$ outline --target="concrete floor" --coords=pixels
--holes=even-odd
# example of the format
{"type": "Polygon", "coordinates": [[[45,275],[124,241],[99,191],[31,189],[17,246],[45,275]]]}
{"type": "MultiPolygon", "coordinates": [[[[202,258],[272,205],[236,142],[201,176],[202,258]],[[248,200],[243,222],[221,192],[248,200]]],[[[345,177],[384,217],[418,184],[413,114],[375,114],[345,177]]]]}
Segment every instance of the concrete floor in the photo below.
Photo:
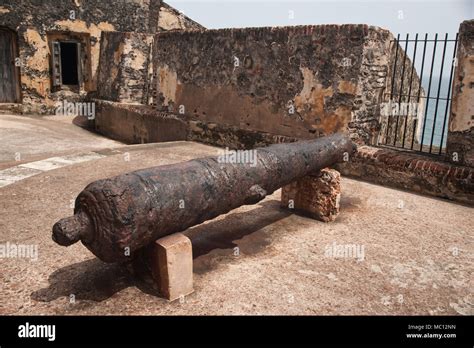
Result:
{"type": "Polygon", "coordinates": [[[30,162],[54,156],[90,151],[98,149],[114,148],[125,144],[105,138],[87,131],[72,124],[73,116],[51,116],[33,117],[25,116],[0,114],[0,169],[6,168],[23,163],[30,162]]]}
{"type": "MultiPolygon", "coordinates": [[[[71,201],[91,181],[150,166],[174,163],[202,156],[216,154],[216,148],[190,142],[178,142],[121,147],[115,151],[105,151],[101,158],[45,171],[0,188],[0,243],[34,245],[38,246],[38,260],[0,258],[0,314],[187,314],[196,315],[219,314],[389,314],[426,314],[430,315],[453,314],[474,315],[473,280],[473,209],[461,205],[343,178],[341,214],[334,223],[324,223],[291,214],[279,208],[279,190],[256,205],[243,207],[185,232],[193,241],[195,251],[194,270],[195,292],[181,301],[170,303],[157,297],[143,281],[135,278],[123,267],[98,261],[80,242],[68,248],[60,247],[51,240],[51,227],[58,219],[72,214],[71,201]],[[363,259],[329,257],[326,249],[335,243],[339,245],[354,244],[364,250],[363,259]]],[[[3,138],[5,131],[0,129],[2,152],[28,147],[22,139],[26,136],[36,138],[28,125],[24,127],[24,136],[3,138]]],[[[108,144],[108,140],[90,135],[90,147],[108,144]]],[[[62,126],[71,130],[69,123],[53,121],[59,143],[62,126]]],[[[41,120],[32,120],[30,125],[42,127],[41,120]]]]}

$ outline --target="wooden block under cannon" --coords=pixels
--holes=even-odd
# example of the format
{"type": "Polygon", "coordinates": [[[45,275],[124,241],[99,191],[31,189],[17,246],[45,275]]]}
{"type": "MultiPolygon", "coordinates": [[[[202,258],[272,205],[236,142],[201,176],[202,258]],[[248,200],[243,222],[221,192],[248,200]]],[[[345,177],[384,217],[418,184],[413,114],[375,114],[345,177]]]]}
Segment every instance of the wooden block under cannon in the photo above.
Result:
{"type": "Polygon", "coordinates": [[[151,266],[153,278],[157,284],[160,294],[168,300],[173,301],[183,296],[188,295],[193,292],[193,269],[192,246],[190,239],[181,233],[177,233],[159,239],[154,242],[153,249],[151,253],[151,266]]]}
{"type": "Polygon", "coordinates": [[[340,173],[333,169],[321,169],[317,174],[308,175],[287,185],[282,188],[281,207],[292,209],[302,214],[324,222],[334,221],[339,213],[339,206],[341,190],[340,187],[340,173]]]}

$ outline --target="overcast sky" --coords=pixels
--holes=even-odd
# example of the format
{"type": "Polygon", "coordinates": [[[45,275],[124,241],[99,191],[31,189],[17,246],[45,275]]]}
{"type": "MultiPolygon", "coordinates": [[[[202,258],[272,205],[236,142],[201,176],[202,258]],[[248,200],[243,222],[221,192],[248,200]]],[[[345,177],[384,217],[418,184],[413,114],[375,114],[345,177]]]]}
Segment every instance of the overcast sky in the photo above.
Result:
{"type": "Polygon", "coordinates": [[[395,34],[418,33],[438,33],[443,34],[447,32],[453,35],[457,32],[460,21],[474,18],[474,0],[259,0],[255,1],[247,0],[170,0],[165,1],[191,18],[208,28],[253,27],[316,24],[357,24],[362,23],[379,26],[390,30],[395,34]]]}

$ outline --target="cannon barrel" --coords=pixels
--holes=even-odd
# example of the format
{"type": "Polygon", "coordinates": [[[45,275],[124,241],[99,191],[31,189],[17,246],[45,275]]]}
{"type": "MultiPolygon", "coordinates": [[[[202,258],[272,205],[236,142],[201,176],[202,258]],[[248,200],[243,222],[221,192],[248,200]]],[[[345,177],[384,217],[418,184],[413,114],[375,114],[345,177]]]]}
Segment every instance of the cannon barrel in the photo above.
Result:
{"type": "Polygon", "coordinates": [[[243,205],[256,203],[276,190],[294,181],[338,162],[342,162],[345,154],[352,154],[355,150],[355,146],[346,135],[336,134],[312,140],[281,144],[277,144],[253,150],[256,158],[245,163],[236,163],[230,157],[207,157],[176,164],[153,167],[128,173],[111,178],[92,182],[76,198],[73,216],[62,219],[53,226],[52,240],[61,245],[68,246],[80,240],[92,253],[105,262],[120,262],[132,258],[136,251],[161,237],[178,232],[216,217],[243,205]]]}

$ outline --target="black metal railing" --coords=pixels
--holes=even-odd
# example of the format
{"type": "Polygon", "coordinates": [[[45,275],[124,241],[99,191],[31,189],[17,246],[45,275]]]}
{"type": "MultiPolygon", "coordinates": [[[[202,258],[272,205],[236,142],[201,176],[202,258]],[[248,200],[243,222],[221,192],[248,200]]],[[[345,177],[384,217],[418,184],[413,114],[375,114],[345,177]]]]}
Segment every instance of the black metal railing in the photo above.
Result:
{"type": "Polygon", "coordinates": [[[441,155],[446,150],[447,126],[451,102],[451,92],[453,81],[453,74],[456,63],[456,53],[458,38],[458,33],[453,40],[446,34],[441,40],[436,33],[433,39],[429,39],[429,35],[425,34],[424,39],[420,39],[418,34],[411,40],[408,33],[403,41],[398,33],[397,39],[391,41],[395,45],[393,64],[390,68],[391,76],[387,81],[391,84],[385,93],[381,107],[381,130],[379,134],[378,144],[398,148],[437,155],[441,155]],[[450,67],[449,76],[446,72],[450,67]]]}

